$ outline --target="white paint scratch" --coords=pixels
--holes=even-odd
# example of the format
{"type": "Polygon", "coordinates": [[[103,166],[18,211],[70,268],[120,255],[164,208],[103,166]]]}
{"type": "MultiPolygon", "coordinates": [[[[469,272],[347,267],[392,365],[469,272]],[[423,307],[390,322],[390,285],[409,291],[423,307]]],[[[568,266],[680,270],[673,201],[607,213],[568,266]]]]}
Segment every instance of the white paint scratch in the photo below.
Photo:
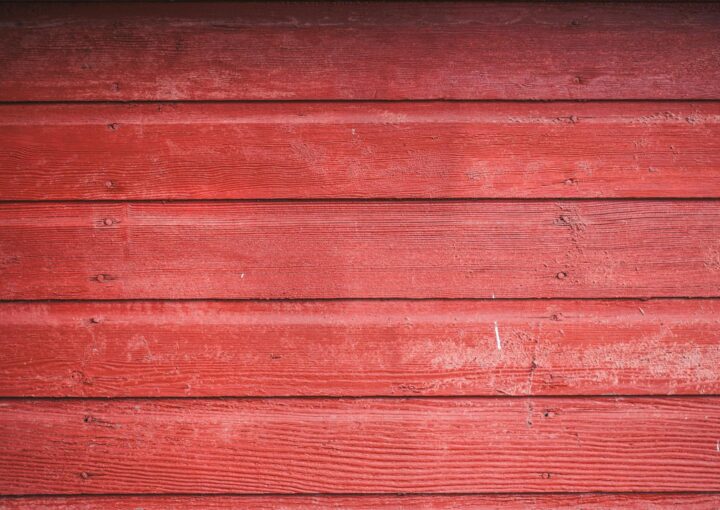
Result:
{"type": "MultiPolygon", "coordinates": [[[[495,334],[496,344],[498,350],[502,350],[501,341],[499,333],[499,330],[497,321],[494,321],[494,330],[495,334]]],[[[493,292],[492,294],[492,298],[494,301],[495,297],[495,295],[493,292]]]]}
{"type": "Polygon", "coordinates": [[[501,345],[501,341],[499,333],[498,325],[497,321],[494,321],[494,328],[496,341],[497,349],[500,350],[502,349],[501,345]]]}

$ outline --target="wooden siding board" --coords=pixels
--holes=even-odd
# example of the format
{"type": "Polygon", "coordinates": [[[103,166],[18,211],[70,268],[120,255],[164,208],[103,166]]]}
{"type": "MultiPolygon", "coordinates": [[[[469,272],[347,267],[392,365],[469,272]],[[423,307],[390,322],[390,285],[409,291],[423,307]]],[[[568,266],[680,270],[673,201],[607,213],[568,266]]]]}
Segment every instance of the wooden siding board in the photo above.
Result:
{"type": "Polygon", "coordinates": [[[2,254],[1,299],[226,298],[485,298],[528,298],[713,297],[720,288],[720,209],[717,201],[594,201],[289,202],[277,203],[215,202],[149,203],[0,203],[0,247],[2,254]]]}
{"type": "Polygon", "coordinates": [[[716,510],[720,504],[720,495],[714,494],[591,494],[569,495],[461,495],[353,496],[152,496],[39,497],[10,499],[0,499],[0,510],[126,510],[130,508],[148,510],[222,510],[239,509],[272,510],[341,509],[363,510],[408,508],[430,510],[476,510],[480,509],[515,510],[531,508],[541,510],[581,509],[588,510],[661,510],[672,508],[682,508],[688,510],[716,510]]]}
{"type": "Polygon", "coordinates": [[[7,105],[0,107],[0,200],[28,200],[369,198],[529,198],[720,197],[720,106],[715,103],[412,103],[371,103],[355,104],[321,103],[268,103],[7,105]]]}
{"type": "Polygon", "coordinates": [[[670,3],[631,4],[554,3],[418,4],[409,9],[406,4],[277,5],[212,3],[194,4],[131,3],[119,4],[7,4],[2,9],[0,101],[134,100],[427,99],[720,99],[720,56],[716,50],[720,31],[720,11],[715,3],[670,3]]]}
{"type": "Polygon", "coordinates": [[[659,398],[608,398],[364,399],[309,399],[53,400],[8,400],[0,402],[0,489],[5,494],[118,493],[414,493],[646,491],[720,491],[720,456],[717,449],[720,420],[720,399],[713,397],[659,398]]]}
{"type": "Polygon", "coordinates": [[[494,301],[202,302],[0,303],[0,397],[134,397],[488,395],[720,394],[720,302],[713,300],[662,300],[658,301],[494,301]]]}

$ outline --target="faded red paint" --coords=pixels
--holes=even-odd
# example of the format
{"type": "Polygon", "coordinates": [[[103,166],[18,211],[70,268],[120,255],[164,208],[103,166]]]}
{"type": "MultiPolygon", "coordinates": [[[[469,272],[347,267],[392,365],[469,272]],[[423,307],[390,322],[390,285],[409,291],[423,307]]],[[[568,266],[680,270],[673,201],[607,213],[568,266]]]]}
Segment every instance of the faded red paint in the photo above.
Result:
{"type": "Polygon", "coordinates": [[[720,5],[709,3],[505,3],[381,4],[81,3],[39,5],[23,2],[0,5],[0,456],[0,509],[201,508],[525,508],[714,509],[720,506],[720,135],[720,5]]]}

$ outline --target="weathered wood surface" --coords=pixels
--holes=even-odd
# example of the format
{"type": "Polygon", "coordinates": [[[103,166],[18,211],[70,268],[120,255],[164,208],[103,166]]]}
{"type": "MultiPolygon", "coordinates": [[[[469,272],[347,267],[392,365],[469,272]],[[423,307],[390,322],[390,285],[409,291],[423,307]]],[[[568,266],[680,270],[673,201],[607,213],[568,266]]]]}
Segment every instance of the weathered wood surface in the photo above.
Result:
{"type": "Polygon", "coordinates": [[[473,510],[484,509],[507,510],[524,510],[530,508],[542,510],[576,509],[591,510],[664,510],[670,508],[681,508],[687,510],[716,510],[720,504],[720,495],[714,494],[587,494],[575,495],[566,494],[562,495],[464,495],[349,496],[336,495],[326,496],[128,496],[40,497],[9,499],[0,499],[0,510],[125,510],[129,509],[158,510],[222,510],[239,509],[272,510],[341,509],[363,510],[408,508],[430,510],[473,510]]]}
{"type": "Polygon", "coordinates": [[[206,302],[0,303],[0,396],[91,397],[222,396],[527,395],[694,394],[720,393],[720,302],[712,300],[599,302],[593,301],[493,301],[206,302]]]}
{"type": "Polygon", "coordinates": [[[409,492],[429,493],[603,491],[720,491],[720,458],[717,435],[720,428],[720,397],[667,397],[663,398],[618,398],[350,399],[313,399],[47,400],[3,400],[0,404],[0,490],[5,494],[108,493],[386,493],[409,492]]]}
{"type": "Polygon", "coordinates": [[[418,4],[409,9],[406,4],[295,4],[291,5],[159,3],[93,4],[6,4],[0,11],[2,53],[0,57],[0,101],[134,100],[324,99],[716,99],[720,98],[720,55],[716,49],[720,34],[720,9],[716,3],[668,3],[577,4],[483,3],[418,4]]]}
{"type": "Polygon", "coordinates": [[[720,197],[720,106],[715,103],[530,103],[374,103],[355,104],[321,103],[249,104],[245,103],[48,105],[7,105],[0,107],[0,200],[153,199],[402,198],[708,197],[720,197]]]}
{"type": "Polygon", "coordinates": [[[720,505],[720,299],[720,200],[720,3],[291,3],[16,3],[0,5],[0,400],[0,509],[429,508],[717,509],[720,505]]]}
{"type": "Polygon", "coordinates": [[[479,298],[603,297],[718,296],[720,292],[720,202],[698,201],[518,201],[365,202],[201,203],[0,203],[0,299],[219,298],[404,298],[479,298]]]}

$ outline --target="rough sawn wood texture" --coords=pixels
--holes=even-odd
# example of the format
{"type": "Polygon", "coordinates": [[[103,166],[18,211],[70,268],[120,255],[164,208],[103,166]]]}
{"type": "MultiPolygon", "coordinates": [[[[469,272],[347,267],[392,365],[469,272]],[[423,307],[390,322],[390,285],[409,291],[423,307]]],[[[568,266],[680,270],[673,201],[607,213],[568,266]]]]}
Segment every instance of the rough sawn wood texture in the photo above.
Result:
{"type": "Polygon", "coordinates": [[[720,502],[720,4],[712,2],[459,2],[430,3],[38,2],[0,2],[0,510],[201,509],[455,509],[716,510],[720,502]]]}

